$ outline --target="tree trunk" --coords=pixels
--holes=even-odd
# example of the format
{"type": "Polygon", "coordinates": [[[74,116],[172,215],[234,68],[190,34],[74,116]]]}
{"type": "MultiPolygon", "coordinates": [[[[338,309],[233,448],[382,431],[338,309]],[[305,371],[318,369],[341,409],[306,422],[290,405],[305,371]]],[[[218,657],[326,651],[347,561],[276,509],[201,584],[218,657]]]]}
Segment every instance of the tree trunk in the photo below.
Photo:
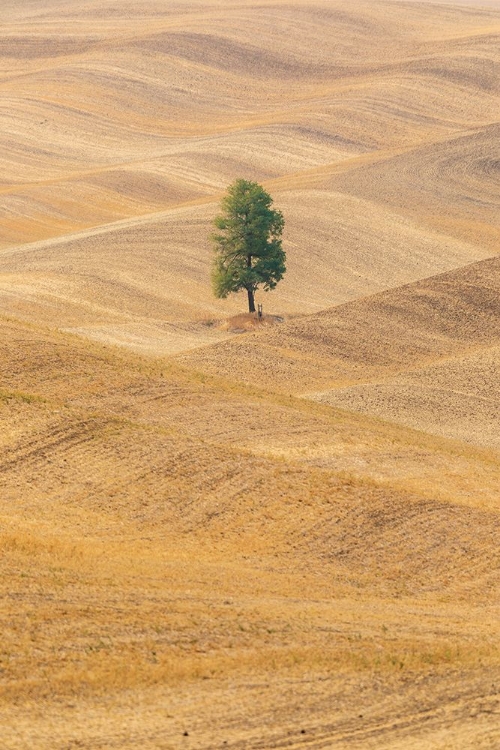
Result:
{"type": "Polygon", "coordinates": [[[254,293],[252,289],[251,288],[247,288],[248,300],[249,309],[249,313],[254,313],[255,311],[254,293]]]}

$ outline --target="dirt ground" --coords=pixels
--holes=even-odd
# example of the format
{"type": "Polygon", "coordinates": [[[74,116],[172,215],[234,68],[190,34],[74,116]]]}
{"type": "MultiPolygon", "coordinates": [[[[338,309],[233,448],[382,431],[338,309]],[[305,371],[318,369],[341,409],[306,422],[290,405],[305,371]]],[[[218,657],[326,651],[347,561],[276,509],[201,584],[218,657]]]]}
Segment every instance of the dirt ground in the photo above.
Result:
{"type": "Polygon", "coordinates": [[[500,9],[497,2],[416,2],[296,0],[143,2],[3,1],[0,37],[0,750],[360,748],[383,750],[493,750],[500,747],[500,532],[498,174],[500,9]],[[260,323],[246,313],[243,296],[216,301],[210,292],[210,225],[227,184],[241,176],[264,183],[285,217],[286,277],[270,295],[258,294],[266,315],[260,323]]]}

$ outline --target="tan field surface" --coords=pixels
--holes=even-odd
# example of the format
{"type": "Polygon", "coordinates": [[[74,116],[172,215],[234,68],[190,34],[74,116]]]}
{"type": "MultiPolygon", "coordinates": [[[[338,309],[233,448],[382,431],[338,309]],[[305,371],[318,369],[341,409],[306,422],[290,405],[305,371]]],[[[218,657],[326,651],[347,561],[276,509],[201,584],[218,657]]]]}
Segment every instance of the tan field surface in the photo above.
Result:
{"type": "Polygon", "coordinates": [[[181,355],[181,361],[204,372],[221,375],[230,370],[239,381],[308,397],[405,424],[429,432],[485,446],[500,448],[500,257],[495,257],[462,268],[287,322],[280,326],[181,355]]]}
{"type": "Polygon", "coordinates": [[[500,743],[500,0],[237,0],[81,0],[2,0],[0,24],[0,750],[273,750],[328,750],[496,750],[500,743]],[[262,321],[246,314],[243,294],[217,301],[210,290],[210,226],[227,185],[238,177],[262,182],[284,215],[288,273],[273,293],[256,296],[265,309],[262,321]]]}

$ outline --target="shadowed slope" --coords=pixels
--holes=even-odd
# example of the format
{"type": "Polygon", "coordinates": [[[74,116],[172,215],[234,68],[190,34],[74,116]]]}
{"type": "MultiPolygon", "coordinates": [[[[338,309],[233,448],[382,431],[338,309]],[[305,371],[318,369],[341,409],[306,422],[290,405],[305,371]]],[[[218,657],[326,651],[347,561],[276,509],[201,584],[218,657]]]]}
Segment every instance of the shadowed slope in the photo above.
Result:
{"type": "Polygon", "coordinates": [[[319,400],[399,422],[427,431],[481,445],[500,447],[499,425],[500,421],[500,390],[498,373],[500,364],[500,346],[496,345],[481,351],[454,357],[427,367],[421,367],[395,378],[389,378],[383,382],[338,389],[317,395],[319,400]]]}
{"type": "Polygon", "coordinates": [[[229,375],[248,382],[257,382],[291,392],[323,390],[317,398],[441,433],[498,446],[498,361],[500,321],[500,260],[495,258],[454,271],[285,324],[280,327],[195,352],[181,359],[204,371],[229,375]]]}

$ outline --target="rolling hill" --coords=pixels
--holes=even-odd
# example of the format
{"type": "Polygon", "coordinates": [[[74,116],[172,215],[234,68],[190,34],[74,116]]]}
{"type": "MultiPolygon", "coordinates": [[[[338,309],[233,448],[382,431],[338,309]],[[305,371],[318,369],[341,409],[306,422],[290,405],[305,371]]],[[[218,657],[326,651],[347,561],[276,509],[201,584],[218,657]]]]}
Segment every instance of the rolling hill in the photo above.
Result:
{"type": "Polygon", "coordinates": [[[500,337],[500,260],[496,257],[452,271],[294,320],[280,326],[181,355],[181,361],[204,372],[221,375],[237,372],[240,381],[314,398],[353,410],[375,415],[433,433],[500,448],[498,428],[499,409],[498,372],[500,337]]]}
{"type": "Polygon", "coordinates": [[[197,322],[237,313],[242,302],[214,302],[206,285],[211,256],[207,238],[222,190],[237,175],[266,182],[286,217],[289,273],[271,302],[280,314],[306,314],[495,255],[498,230],[497,143],[499,18],[495,9],[387,2],[363,3],[347,13],[341,3],[262,5],[258,14],[244,2],[233,8],[184,3],[168,8],[150,1],[145,12],[111,2],[11,7],[6,17],[0,49],[1,126],[0,193],[2,197],[0,310],[45,321],[103,340],[133,346],[139,350],[166,354],[208,342],[197,322]],[[189,329],[172,329],[180,319],[189,329]]]}
{"type": "Polygon", "coordinates": [[[498,1],[362,0],[351,6],[339,0],[164,1],[72,0],[4,0],[0,36],[0,585],[0,725],[7,750],[234,748],[490,749],[499,745],[499,589],[499,216],[500,8],[498,1]],[[210,227],[226,186],[239,176],[262,182],[284,214],[287,275],[272,294],[258,297],[274,324],[239,335],[234,328],[245,308],[243,297],[215,300],[210,292],[210,227]]]}
{"type": "MultiPolygon", "coordinates": [[[[421,732],[419,715],[409,719],[416,699],[433,712],[436,731],[449,733],[440,713],[453,706],[453,730],[481,742],[478,725],[459,708],[472,700],[494,706],[491,681],[498,672],[496,601],[498,596],[498,465],[493,456],[322,405],[199,376],[166,361],[140,358],[29,325],[2,319],[2,363],[11,390],[1,390],[2,450],[2,584],[5,604],[2,616],[2,714],[8,745],[49,747],[76,737],[83,745],[106,741],[111,747],[176,745],[187,730],[199,745],[281,743],[304,727],[315,744],[373,733],[379,743],[405,741],[407,730],[421,732]],[[340,688],[363,691],[351,705],[337,706],[335,720],[326,704],[340,688]],[[400,707],[380,703],[380,687],[388,697],[396,690],[400,707]],[[279,703],[291,688],[296,692],[286,711],[279,703]],[[280,719],[262,713],[263,701],[272,704],[280,719]],[[301,702],[313,679],[315,701],[301,702]],[[218,701],[229,690],[228,709],[221,710],[218,701]],[[238,719],[233,713],[242,700],[247,707],[238,719]],[[388,729],[381,728],[382,716],[392,717],[388,729]],[[457,698],[457,679],[464,686],[457,698]]],[[[487,742],[496,736],[489,724],[487,742]]]]}

